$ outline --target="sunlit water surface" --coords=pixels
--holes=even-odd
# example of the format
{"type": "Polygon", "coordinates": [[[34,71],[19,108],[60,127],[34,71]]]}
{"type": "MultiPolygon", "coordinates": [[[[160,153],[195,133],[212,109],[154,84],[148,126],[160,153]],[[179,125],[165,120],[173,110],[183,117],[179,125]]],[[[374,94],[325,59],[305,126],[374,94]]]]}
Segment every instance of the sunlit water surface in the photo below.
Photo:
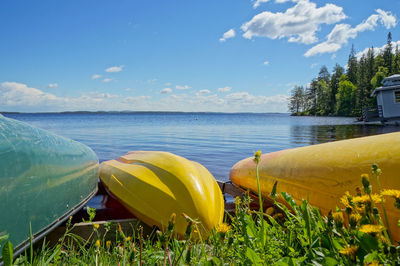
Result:
{"type": "Polygon", "coordinates": [[[332,141],[370,135],[399,131],[400,127],[389,127],[365,125],[354,125],[354,118],[318,117],[292,117],[286,114],[244,114],[188,113],[117,113],[113,114],[101,113],[68,113],[64,114],[5,114],[5,116],[16,119],[83,143],[92,148],[98,156],[100,161],[110,160],[133,150],[156,150],[172,152],[203,164],[219,180],[228,180],[231,167],[240,160],[252,156],[254,151],[259,150],[265,153],[291,148],[332,141]]]}

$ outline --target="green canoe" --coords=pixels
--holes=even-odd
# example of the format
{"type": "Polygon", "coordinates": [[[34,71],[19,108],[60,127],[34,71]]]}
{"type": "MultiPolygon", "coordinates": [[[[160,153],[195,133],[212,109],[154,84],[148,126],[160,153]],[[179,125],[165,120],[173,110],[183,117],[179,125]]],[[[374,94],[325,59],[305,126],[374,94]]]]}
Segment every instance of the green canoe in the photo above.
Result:
{"type": "Polygon", "coordinates": [[[15,248],[17,254],[29,245],[30,231],[30,225],[34,239],[41,238],[85,204],[97,192],[98,170],[98,158],[90,148],[82,144],[34,127],[22,122],[6,118],[0,114],[0,235],[7,235],[15,248]]]}

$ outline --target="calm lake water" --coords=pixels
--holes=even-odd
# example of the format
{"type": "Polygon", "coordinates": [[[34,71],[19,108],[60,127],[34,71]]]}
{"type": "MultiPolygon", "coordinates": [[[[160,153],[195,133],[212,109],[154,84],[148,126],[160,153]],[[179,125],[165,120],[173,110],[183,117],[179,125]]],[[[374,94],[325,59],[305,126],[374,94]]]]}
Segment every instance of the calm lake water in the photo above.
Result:
{"type": "Polygon", "coordinates": [[[200,113],[126,113],[106,114],[102,113],[80,114],[5,114],[5,116],[19,120],[86,144],[94,150],[101,161],[117,158],[129,151],[136,150],[158,150],[171,152],[201,163],[219,180],[228,180],[230,168],[241,159],[252,156],[254,151],[259,150],[265,153],[302,146],[369,135],[400,131],[400,127],[393,127],[354,125],[354,118],[318,117],[292,117],[287,114],[242,114],[200,113]]]}

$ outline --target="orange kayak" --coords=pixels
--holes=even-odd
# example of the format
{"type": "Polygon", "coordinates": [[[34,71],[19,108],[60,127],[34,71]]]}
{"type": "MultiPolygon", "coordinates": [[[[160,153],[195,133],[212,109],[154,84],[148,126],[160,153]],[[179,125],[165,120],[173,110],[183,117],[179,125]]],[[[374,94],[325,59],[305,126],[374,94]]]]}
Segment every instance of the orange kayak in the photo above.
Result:
{"type": "MultiPolygon", "coordinates": [[[[333,142],[285,150],[262,155],[259,169],[261,190],[264,197],[268,197],[276,180],[277,182],[277,192],[288,192],[298,203],[303,199],[309,199],[310,204],[320,209],[325,216],[330,210],[335,210],[336,206],[341,207],[340,198],[348,191],[354,195],[357,187],[362,187],[360,175],[365,173],[369,174],[375,194],[378,189],[376,180],[371,171],[372,164],[376,163],[382,171],[380,178],[382,189],[400,189],[400,133],[389,133],[380,135],[333,142]]],[[[256,166],[252,158],[247,158],[234,165],[230,173],[230,179],[236,185],[250,190],[257,193],[256,166]]],[[[393,206],[393,199],[387,197],[385,205],[389,219],[389,225],[395,239],[400,240],[400,232],[397,222],[400,217],[400,211],[393,206]]]]}

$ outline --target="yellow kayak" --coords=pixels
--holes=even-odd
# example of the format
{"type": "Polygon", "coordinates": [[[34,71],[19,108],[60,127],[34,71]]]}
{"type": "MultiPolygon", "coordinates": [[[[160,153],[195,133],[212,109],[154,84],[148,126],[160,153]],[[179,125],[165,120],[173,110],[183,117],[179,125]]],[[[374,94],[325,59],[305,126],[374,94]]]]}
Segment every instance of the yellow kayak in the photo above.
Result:
{"type": "MultiPolygon", "coordinates": [[[[366,173],[370,175],[371,184],[375,193],[378,189],[375,178],[371,173],[371,166],[376,162],[382,171],[380,178],[382,189],[400,189],[400,132],[333,142],[285,150],[262,155],[259,169],[261,190],[264,197],[268,197],[276,180],[277,182],[277,192],[287,192],[298,202],[308,198],[311,205],[319,208],[325,216],[330,210],[335,210],[335,206],[344,207],[340,203],[340,198],[348,191],[354,195],[357,187],[362,187],[360,175],[366,173]]],[[[247,158],[234,165],[230,173],[230,178],[233,183],[244,188],[257,192],[256,166],[252,158],[247,158]]],[[[393,199],[388,198],[385,204],[389,220],[390,228],[395,239],[400,240],[400,232],[397,222],[400,217],[400,211],[393,206],[393,199]]]]}
{"type": "Polygon", "coordinates": [[[100,179],[108,189],[125,207],[142,221],[150,226],[156,225],[163,230],[168,226],[168,222],[172,214],[176,213],[176,229],[178,234],[184,235],[187,225],[182,213],[201,222],[206,232],[222,222],[224,211],[224,202],[222,193],[216,181],[207,169],[200,164],[167,152],[151,151],[133,151],[115,160],[103,162],[100,167],[100,179]]]}

